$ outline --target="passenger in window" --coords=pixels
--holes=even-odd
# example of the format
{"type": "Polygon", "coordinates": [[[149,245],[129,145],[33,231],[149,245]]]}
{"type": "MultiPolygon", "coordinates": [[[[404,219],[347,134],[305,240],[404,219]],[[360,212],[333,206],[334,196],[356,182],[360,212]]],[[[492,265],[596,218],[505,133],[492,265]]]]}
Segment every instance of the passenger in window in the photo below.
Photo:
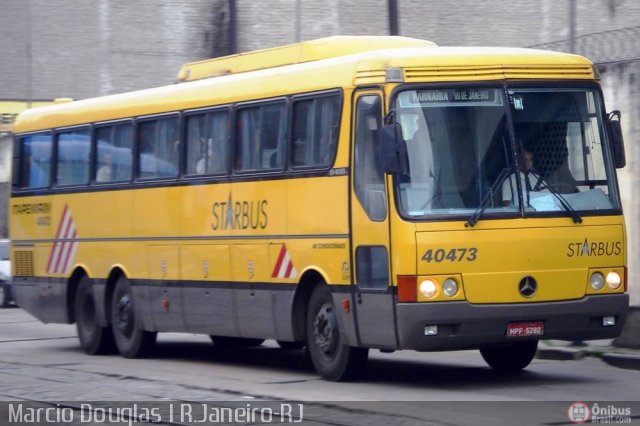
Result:
{"type": "Polygon", "coordinates": [[[208,174],[213,172],[213,142],[210,137],[206,143],[204,139],[201,139],[201,144],[203,153],[201,158],[197,160],[195,174],[208,174]]]}
{"type": "Polygon", "coordinates": [[[106,152],[103,157],[103,163],[98,170],[96,177],[96,182],[108,182],[112,181],[112,157],[110,152],[106,152]]]}

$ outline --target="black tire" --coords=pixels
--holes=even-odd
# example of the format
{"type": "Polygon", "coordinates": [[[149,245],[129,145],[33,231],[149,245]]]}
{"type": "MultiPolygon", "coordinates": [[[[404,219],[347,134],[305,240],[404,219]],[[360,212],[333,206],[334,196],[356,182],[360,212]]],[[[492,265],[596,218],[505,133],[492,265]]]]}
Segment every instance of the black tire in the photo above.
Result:
{"type": "Polygon", "coordinates": [[[74,304],[74,308],[77,332],[81,347],[84,352],[91,355],[96,355],[110,353],[114,352],[115,346],[111,328],[101,326],[98,320],[97,315],[95,299],[91,282],[87,275],[80,278],[75,296],[74,304]]]}
{"type": "Polygon", "coordinates": [[[152,350],[155,344],[157,333],[144,330],[141,325],[138,319],[135,304],[135,300],[129,280],[123,276],[118,279],[115,286],[111,307],[111,312],[113,336],[118,350],[123,357],[128,358],[139,358],[147,356],[152,350]]]}
{"type": "Polygon", "coordinates": [[[515,342],[503,345],[493,346],[479,349],[484,360],[495,370],[502,373],[516,373],[527,367],[533,359],[536,353],[538,341],[525,341],[521,342],[515,342]]]}
{"type": "Polygon", "coordinates": [[[215,346],[216,347],[225,349],[230,348],[254,347],[259,346],[264,342],[264,339],[250,338],[246,338],[223,336],[217,336],[211,335],[210,337],[215,346]]]}
{"type": "Polygon", "coordinates": [[[368,348],[359,348],[347,346],[344,342],[340,332],[337,316],[333,303],[330,289],[325,285],[317,285],[313,290],[309,301],[307,321],[307,340],[306,344],[310,358],[316,371],[326,380],[335,381],[348,381],[358,379],[363,372],[368,358],[368,348]]]}
{"type": "Polygon", "coordinates": [[[285,350],[299,350],[305,347],[305,341],[282,341],[278,340],[277,342],[280,347],[285,350]]]}
{"type": "Polygon", "coordinates": [[[0,281],[0,308],[6,308],[10,306],[11,299],[10,292],[8,285],[8,284],[3,281],[0,281]]]}

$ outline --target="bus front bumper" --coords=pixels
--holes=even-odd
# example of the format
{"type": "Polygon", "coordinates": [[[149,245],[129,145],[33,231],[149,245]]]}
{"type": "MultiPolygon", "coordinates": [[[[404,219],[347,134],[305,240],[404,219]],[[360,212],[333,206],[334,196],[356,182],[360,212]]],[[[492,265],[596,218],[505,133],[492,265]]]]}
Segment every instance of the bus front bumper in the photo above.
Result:
{"type": "Polygon", "coordinates": [[[581,299],[555,302],[508,304],[491,304],[476,305],[465,302],[418,303],[401,303],[397,304],[399,349],[410,349],[420,351],[473,349],[489,345],[521,340],[544,339],[568,340],[573,341],[615,338],[621,334],[629,306],[629,298],[627,294],[588,296],[581,299]],[[533,323],[542,323],[544,331],[541,336],[507,337],[508,325],[514,323],[533,323]],[[615,325],[603,326],[603,317],[615,317],[615,325]],[[437,334],[426,335],[435,331],[433,326],[437,326],[437,334]]]}

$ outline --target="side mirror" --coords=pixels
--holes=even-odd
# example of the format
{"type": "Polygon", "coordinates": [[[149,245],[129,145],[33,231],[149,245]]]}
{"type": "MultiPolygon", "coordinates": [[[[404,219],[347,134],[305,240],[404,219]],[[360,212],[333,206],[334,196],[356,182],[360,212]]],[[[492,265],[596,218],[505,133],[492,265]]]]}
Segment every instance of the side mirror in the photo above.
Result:
{"type": "Polygon", "coordinates": [[[626,158],[623,137],[620,122],[620,111],[616,110],[608,114],[608,118],[607,125],[613,153],[613,159],[616,168],[623,168],[626,164],[626,158]]]}
{"type": "Polygon", "coordinates": [[[378,130],[378,139],[382,147],[381,152],[383,156],[382,161],[384,172],[392,175],[408,173],[408,156],[405,142],[402,135],[401,125],[397,123],[393,123],[384,126],[378,130]]]}

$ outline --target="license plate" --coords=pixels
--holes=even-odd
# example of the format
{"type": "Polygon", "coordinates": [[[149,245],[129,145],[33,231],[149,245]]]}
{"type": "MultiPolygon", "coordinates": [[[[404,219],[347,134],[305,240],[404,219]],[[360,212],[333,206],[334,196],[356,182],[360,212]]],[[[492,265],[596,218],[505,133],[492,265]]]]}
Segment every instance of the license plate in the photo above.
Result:
{"type": "Polygon", "coordinates": [[[542,336],[544,332],[544,324],[541,322],[528,322],[526,323],[509,323],[507,327],[507,336],[511,337],[542,336]]]}

